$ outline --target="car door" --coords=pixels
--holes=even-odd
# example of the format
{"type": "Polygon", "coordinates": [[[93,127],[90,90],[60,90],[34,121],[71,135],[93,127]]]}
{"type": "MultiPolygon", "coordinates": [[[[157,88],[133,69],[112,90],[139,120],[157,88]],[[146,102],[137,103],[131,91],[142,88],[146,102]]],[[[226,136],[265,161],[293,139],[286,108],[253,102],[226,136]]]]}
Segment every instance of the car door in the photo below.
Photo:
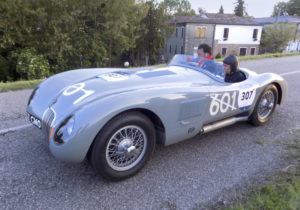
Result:
{"type": "Polygon", "coordinates": [[[256,82],[247,78],[244,82],[234,83],[216,82],[210,86],[210,95],[209,104],[207,112],[207,118],[205,123],[209,123],[213,122],[234,116],[248,111],[253,103],[256,95],[256,90],[260,85],[256,82]]]}

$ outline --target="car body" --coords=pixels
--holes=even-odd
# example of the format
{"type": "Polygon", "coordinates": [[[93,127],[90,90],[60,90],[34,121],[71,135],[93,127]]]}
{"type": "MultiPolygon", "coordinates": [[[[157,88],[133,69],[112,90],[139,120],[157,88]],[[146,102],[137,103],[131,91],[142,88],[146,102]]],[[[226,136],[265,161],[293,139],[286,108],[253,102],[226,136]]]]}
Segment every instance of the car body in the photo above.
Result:
{"type": "Polygon", "coordinates": [[[176,55],[168,65],[162,67],[129,69],[101,68],[72,70],[55,75],[45,80],[35,88],[29,99],[27,109],[30,121],[46,133],[51,153],[58,159],[74,163],[83,161],[89,155],[93,166],[104,177],[113,180],[119,180],[131,176],[141,169],[152,153],[155,143],[159,142],[164,145],[169,145],[193,137],[199,133],[203,133],[232,124],[238,121],[252,119],[257,126],[268,121],[276,105],[284,102],[287,92],[287,85],[284,79],[276,74],[270,73],[258,74],[246,69],[242,69],[247,78],[246,80],[238,83],[224,83],[224,71],[221,63],[203,60],[187,55],[176,55]],[[109,157],[113,151],[114,156],[123,154],[122,158],[114,159],[109,157]],[[124,163],[133,156],[137,156],[128,162],[138,162],[132,165],[124,163]],[[135,138],[140,138],[139,142],[147,142],[137,147],[135,138]],[[146,153],[150,153],[144,160],[138,159],[146,153]],[[265,107],[266,116],[260,117],[259,110],[262,114],[265,107]],[[103,171],[107,166],[111,173],[103,171]],[[270,103],[268,96],[273,94],[270,103]],[[119,167],[114,167],[114,160],[119,167]],[[100,154],[101,162],[97,162],[100,154]],[[126,156],[120,151],[126,151],[126,156]],[[96,139],[99,143],[95,143],[96,139]]]}

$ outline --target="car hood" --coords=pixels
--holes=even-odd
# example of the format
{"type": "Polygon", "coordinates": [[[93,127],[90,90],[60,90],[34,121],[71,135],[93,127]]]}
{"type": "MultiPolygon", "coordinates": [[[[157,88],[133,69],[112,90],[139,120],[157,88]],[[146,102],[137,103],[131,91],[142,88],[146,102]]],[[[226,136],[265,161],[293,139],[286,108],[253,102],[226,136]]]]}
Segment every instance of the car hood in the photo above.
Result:
{"type": "Polygon", "coordinates": [[[132,91],[141,91],[155,88],[160,89],[185,86],[189,85],[196,77],[197,83],[203,83],[203,85],[207,85],[208,81],[204,77],[201,81],[201,73],[193,70],[177,66],[165,66],[167,67],[155,68],[129,69],[89,69],[75,70],[62,73],[49,78],[39,85],[28,106],[27,111],[38,117],[42,118],[45,110],[51,106],[55,110],[63,110],[64,114],[68,109],[68,113],[77,108],[87,103],[115,94],[120,94],[132,91]]]}

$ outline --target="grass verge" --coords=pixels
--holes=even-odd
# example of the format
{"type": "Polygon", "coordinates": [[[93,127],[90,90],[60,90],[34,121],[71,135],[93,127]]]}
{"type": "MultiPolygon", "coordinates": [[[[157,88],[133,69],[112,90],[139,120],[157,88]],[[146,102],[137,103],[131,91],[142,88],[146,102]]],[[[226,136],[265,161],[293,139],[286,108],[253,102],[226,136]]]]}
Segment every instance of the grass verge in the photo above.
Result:
{"type": "Polygon", "coordinates": [[[236,204],[226,209],[236,209],[240,210],[249,209],[281,210],[290,209],[300,209],[300,136],[297,136],[293,142],[285,145],[287,146],[286,151],[285,151],[291,163],[291,165],[279,176],[272,181],[268,185],[255,188],[251,190],[248,196],[245,200],[236,202],[236,204]]]}
{"type": "MultiPolygon", "coordinates": [[[[294,52],[292,53],[269,53],[257,55],[247,56],[237,56],[239,61],[256,60],[270,58],[276,58],[280,57],[295,56],[300,55],[300,52],[294,52]]],[[[218,59],[214,59],[217,61],[222,61],[224,58],[225,57],[218,59]]]]}
{"type": "Polygon", "coordinates": [[[8,82],[4,83],[0,82],[0,92],[12,91],[14,90],[29,89],[34,87],[40,83],[44,79],[40,79],[38,80],[21,81],[12,82],[8,82]]]}

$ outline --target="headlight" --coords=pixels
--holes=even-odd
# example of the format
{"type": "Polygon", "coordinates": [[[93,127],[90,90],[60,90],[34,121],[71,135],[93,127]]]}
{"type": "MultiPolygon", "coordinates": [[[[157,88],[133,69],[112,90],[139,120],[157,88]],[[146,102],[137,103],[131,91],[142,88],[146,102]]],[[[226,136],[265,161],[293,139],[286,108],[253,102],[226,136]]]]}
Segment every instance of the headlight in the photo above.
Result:
{"type": "Polygon", "coordinates": [[[54,141],[58,144],[62,144],[67,142],[69,137],[72,135],[73,130],[75,121],[73,117],[74,116],[69,116],[66,120],[62,122],[60,126],[58,128],[54,136],[54,141]]]}

